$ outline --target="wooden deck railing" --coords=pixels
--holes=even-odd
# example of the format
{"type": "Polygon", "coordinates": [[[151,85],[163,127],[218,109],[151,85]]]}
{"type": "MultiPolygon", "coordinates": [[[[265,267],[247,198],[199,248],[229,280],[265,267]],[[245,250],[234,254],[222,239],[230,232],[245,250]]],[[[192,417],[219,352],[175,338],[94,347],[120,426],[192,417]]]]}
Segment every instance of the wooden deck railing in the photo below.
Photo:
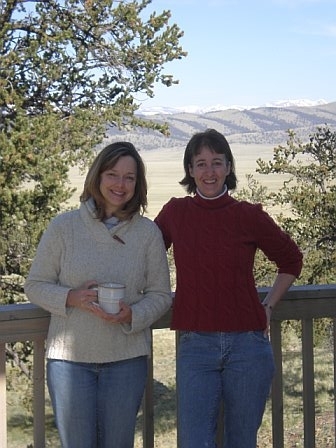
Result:
{"type": "MultiPolygon", "coordinates": [[[[274,351],[277,370],[272,389],[272,432],[273,448],[284,448],[284,419],[282,355],[281,322],[289,320],[300,320],[302,325],[303,415],[304,431],[304,448],[323,448],[316,447],[315,434],[315,412],[313,319],[328,317],[333,319],[333,349],[334,371],[334,385],[336,381],[336,359],[335,355],[336,339],[336,285],[315,285],[292,287],[274,310],[271,325],[271,339],[274,351]]],[[[0,447],[7,447],[6,387],[6,365],[5,344],[10,342],[25,341],[32,341],[34,345],[33,378],[34,448],[45,448],[45,378],[44,347],[49,321],[49,313],[29,303],[0,306],[0,447]]],[[[149,376],[143,403],[143,448],[154,448],[153,385],[153,364],[156,360],[152,357],[149,372],[149,376]]],[[[153,329],[169,328],[170,313],[167,314],[153,325],[153,329]]],[[[262,301],[267,292],[267,288],[263,288],[258,291],[262,301]]],[[[334,408],[334,422],[336,415],[336,404],[334,408]]],[[[336,441],[334,424],[334,446],[336,441]]],[[[334,387],[334,401],[336,403],[334,387]]]]}

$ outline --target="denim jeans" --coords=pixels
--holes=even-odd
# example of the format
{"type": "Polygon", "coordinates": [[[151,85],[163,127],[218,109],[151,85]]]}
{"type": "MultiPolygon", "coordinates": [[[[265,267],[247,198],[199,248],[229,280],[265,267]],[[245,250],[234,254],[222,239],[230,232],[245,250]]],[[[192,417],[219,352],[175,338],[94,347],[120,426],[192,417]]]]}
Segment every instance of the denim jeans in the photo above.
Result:
{"type": "Polygon", "coordinates": [[[134,444],[134,436],[137,413],[139,409],[144,391],[147,373],[147,357],[143,356],[121,361],[102,364],[81,363],[50,359],[47,363],[47,381],[57,426],[63,448],[132,448],[134,444]]]}
{"type": "Polygon", "coordinates": [[[179,448],[215,448],[217,423],[220,405],[223,400],[224,408],[224,448],[256,448],[257,440],[257,432],[261,423],[275,368],[272,348],[268,338],[262,331],[252,331],[248,332],[217,333],[195,332],[181,332],[177,360],[178,425],[179,431],[179,448]]]}

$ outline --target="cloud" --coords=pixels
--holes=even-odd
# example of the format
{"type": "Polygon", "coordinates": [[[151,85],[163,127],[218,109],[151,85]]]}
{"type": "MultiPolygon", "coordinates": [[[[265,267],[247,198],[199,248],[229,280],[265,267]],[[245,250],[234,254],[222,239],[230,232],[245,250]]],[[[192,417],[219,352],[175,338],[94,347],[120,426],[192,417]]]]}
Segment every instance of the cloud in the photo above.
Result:
{"type": "Polygon", "coordinates": [[[336,39],[336,24],[334,25],[326,25],[324,30],[322,30],[324,35],[331,37],[335,37],[336,39]]]}
{"type": "Polygon", "coordinates": [[[334,3],[334,0],[272,0],[273,4],[275,4],[287,6],[294,7],[311,4],[330,4],[334,3]]]}
{"type": "Polygon", "coordinates": [[[311,20],[313,21],[307,21],[303,26],[303,24],[299,27],[296,28],[296,33],[303,35],[317,36],[322,37],[332,38],[336,38],[336,24],[327,24],[319,21],[315,21],[311,20]]]}

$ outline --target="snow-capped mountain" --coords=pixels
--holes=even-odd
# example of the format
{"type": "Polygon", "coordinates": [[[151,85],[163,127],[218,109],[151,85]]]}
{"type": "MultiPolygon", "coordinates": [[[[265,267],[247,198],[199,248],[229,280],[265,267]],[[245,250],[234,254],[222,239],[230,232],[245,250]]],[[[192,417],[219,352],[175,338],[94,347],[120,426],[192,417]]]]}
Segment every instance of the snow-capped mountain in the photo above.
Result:
{"type": "Polygon", "coordinates": [[[137,142],[138,146],[144,150],[149,150],[161,148],[183,148],[192,134],[198,132],[202,129],[210,128],[219,129],[228,139],[230,143],[247,145],[254,144],[265,144],[274,146],[285,143],[288,138],[288,130],[294,131],[296,136],[302,141],[306,141],[309,136],[316,131],[317,127],[327,126],[332,130],[336,130],[336,101],[329,103],[323,100],[314,101],[308,100],[287,100],[268,104],[258,107],[226,107],[218,105],[211,108],[202,109],[197,107],[177,108],[157,108],[147,109],[147,116],[143,115],[143,119],[151,121],[168,126],[170,134],[166,136],[155,130],[140,128],[122,130],[113,126],[109,131],[109,142],[122,139],[137,142]]]}
{"type": "Polygon", "coordinates": [[[236,105],[226,106],[220,104],[203,108],[195,105],[192,105],[180,107],[165,107],[155,106],[146,108],[141,106],[137,113],[145,116],[156,115],[171,115],[181,113],[187,113],[199,115],[211,112],[233,109],[243,111],[263,107],[276,107],[280,108],[299,107],[309,107],[327,104],[328,102],[322,99],[318,100],[300,99],[295,100],[281,100],[264,104],[260,106],[248,106],[236,105]]]}
{"type": "Polygon", "coordinates": [[[328,103],[326,100],[322,99],[316,100],[303,99],[300,99],[296,100],[282,100],[271,103],[267,103],[263,106],[261,107],[279,107],[283,108],[294,107],[310,107],[324,105],[328,103]]]}

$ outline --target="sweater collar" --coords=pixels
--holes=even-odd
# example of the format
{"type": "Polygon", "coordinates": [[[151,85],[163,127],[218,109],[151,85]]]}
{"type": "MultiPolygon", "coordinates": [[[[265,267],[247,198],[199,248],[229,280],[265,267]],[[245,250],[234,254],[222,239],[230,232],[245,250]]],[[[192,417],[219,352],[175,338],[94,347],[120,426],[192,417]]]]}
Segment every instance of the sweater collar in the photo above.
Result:
{"type": "Polygon", "coordinates": [[[86,208],[89,214],[93,219],[97,219],[96,210],[95,202],[92,197],[85,201],[83,207],[81,208],[86,208]]]}
{"type": "Polygon", "coordinates": [[[209,200],[209,198],[204,198],[206,197],[200,195],[198,191],[197,191],[195,195],[192,199],[196,205],[197,205],[203,208],[212,209],[217,209],[222,208],[231,203],[235,201],[234,200],[231,196],[229,196],[227,189],[224,193],[216,197],[209,200]]]}
{"type": "Polygon", "coordinates": [[[202,198],[210,201],[215,200],[223,196],[227,191],[227,186],[228,185],[224,184],[223,190],[220,194],[215,197],[207,197],[203,195],[202,194],[198,188],[196,190],[197,194],[202,198]]]}
{"type": "Polygon", "coordinates": [[[112,236],[118,232],[119,233],[121,238],[124,232],[125,233],[131,224],[135,222],[140,218],[140,214],[138,213],[133,216],[132,219],[123,221],[118,224],[110,229],[107,229],[106,225],[96,217],[96,209],[94,200],[91,198],[86,201],[81,203],[79,209],[81,218],[82,218],[86,225],[92,232],[95,239],[100,242],[106,243],[110,241],[112,236]]]}

